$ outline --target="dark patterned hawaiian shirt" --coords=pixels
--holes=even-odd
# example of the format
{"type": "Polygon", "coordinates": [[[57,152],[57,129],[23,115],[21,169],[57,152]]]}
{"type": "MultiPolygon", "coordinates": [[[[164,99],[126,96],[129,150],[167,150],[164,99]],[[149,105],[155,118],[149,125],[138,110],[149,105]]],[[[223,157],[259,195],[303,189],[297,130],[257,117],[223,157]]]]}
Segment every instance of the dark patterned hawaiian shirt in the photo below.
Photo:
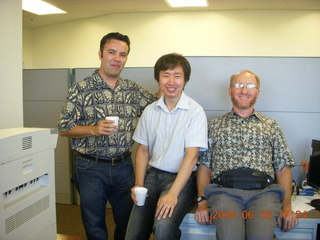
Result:
{"type": "Polygon", "coordinates": [[[212,179],[216,178],[224,171],[240,168],[249,168],[262,171],[274,178],[275,174],[275,170],[279,170],[286,166],[294,166],[294,160],[286,141],[283,133],[280,127],[276,121],[259,113],[255,112],[247,118],[241,117],[234,112],[230,112],[222,116],[213,119],[209,122],[208,131],[208,151],[204,152],[199,159],[199,164],[204,165],[212,170],[212,179]]]}
{"type": "Polygon", "coordinates": [[[137,118],[141,115],[144,108],[151,103],[158,99],[154,96],[134,82],[126,79],[119,79],[116,88],[113,90],[105,83],[96,70],[93,74],[82,81],[76,82],[73,87],[69,89],[66,103],[63,108],[58,126],[59,131],[66,131],[71,129],[78,125],[83,126],[93,126],[103,119],[107,116],[119,116],[118,132],[110,136],[103,135],[96,137],[95,136],[83,138],[71,138],[71,143],[72,149],[82,153],[103,157],[112,157],[119,156],[127,150],[131,148],[133,143],[132,136],[137,124],[137,118]]]}

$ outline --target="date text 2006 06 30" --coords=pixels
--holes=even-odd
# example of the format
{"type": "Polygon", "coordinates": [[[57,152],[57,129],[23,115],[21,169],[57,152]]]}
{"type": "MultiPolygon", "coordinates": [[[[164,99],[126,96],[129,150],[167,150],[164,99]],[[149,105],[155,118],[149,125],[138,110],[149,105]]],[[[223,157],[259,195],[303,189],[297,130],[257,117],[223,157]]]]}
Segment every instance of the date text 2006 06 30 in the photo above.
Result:
{"type": "MultiPolygon", "coordinates": [[[[232,211],[212,211],[210,216],[214,219],[241,219],[239,218],[246,219],[251,219],[255,218],[268,219],[275,217],[274,216],[270,210],[265,211],[255,212],[251,210],[249,211],[242,211],[240,215],[235,211],[230,210],[232,211]]],[[[307,212],[305,211],[298,211],[300,210],[293,212],[295,214],[296,218],[307,218],[307,212]]],[[[286,218],[291,213],[293,213],[291,211],[281,210],[278,216],[286,218]]]]}

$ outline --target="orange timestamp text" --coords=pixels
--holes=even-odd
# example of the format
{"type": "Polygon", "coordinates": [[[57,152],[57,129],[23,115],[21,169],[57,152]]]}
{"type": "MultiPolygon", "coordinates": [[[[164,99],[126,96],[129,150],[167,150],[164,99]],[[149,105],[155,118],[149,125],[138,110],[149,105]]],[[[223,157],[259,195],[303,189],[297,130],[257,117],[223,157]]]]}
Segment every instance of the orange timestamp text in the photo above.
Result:
{"type": "MultiPolygon", "coordinates": [[[[264,211],[254,212],[253,210],[247,211],[242,211],[239,215],[236,211],[230,210],[232,211],[225,211],[221,210],[219,211],[212,211],[211,214],[212,219],[251,219],[255,218],[266,219],[270,219],[274,217],[274,216],[271,211],[267,210],[268,211],[264,211]]],[[[297,218],[306,218],[307,216],[306,211],[302,212],[301,211],[298,211],[294,212],[297,218]]],[[[290,213],[290,211],[283,211],[283,209],[280,213],[280,217],[287,217],[290,213]]]]}
{"type": "Polygon", "coordinates": [[[289,216],[289,214],[294,213],[297,219],[298,218],[307,218],[307,213],[306,211],[302,211],[298,210],[294,212],[289,210],[281,210],[280,213],[280,217],[284,217],[285,218],[289,216]]]}

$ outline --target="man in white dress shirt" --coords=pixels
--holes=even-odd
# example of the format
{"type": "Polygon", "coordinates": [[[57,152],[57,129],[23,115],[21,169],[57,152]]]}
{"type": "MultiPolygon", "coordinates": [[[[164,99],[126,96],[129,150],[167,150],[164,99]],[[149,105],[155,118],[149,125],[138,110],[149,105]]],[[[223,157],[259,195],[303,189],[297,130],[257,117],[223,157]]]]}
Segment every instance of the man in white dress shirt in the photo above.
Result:
{"type": "Polygon", "coordinates": [[[204,151],[207,147],[207,120],[203,108],[183,92],[184,87],[190,77],[191,69],[189,62],[181,55],[173,53],[162,56],[155,64],[154,73],[155,78],[158,82],[163,95],[160,99],[147,107],[144,111],[136,129],[133,139],[139,144],[135,161],[135,185],[132,189],[131,197],[136,204],[135,188],[142,186],[148,188],[148,195],[144,206],[133,206],[126,234],[126,240],[148,240],[152,231],[156,239],[175,240],[180,239],[181,232],[179,227],[186,213],[191,210],[195,202],[196,190],[196,185],[194,173],[196,166],[199,151],[204,151]]]}

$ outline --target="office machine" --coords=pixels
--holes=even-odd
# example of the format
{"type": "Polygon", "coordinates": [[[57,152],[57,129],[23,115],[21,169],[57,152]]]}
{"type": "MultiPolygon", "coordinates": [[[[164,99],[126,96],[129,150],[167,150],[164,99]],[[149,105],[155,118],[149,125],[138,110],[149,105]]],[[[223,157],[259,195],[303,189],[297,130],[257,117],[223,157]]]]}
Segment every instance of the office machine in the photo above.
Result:
{"type": "Polygon", "coordinates": [[[58,134],[57,130],[40,128],[12,128],[8,129],[0,129],[0,188],[1,192],[0,199],[0,240],[56,240],[56,220],[55,195],[54,150],[56,146],[58,134]]]}

